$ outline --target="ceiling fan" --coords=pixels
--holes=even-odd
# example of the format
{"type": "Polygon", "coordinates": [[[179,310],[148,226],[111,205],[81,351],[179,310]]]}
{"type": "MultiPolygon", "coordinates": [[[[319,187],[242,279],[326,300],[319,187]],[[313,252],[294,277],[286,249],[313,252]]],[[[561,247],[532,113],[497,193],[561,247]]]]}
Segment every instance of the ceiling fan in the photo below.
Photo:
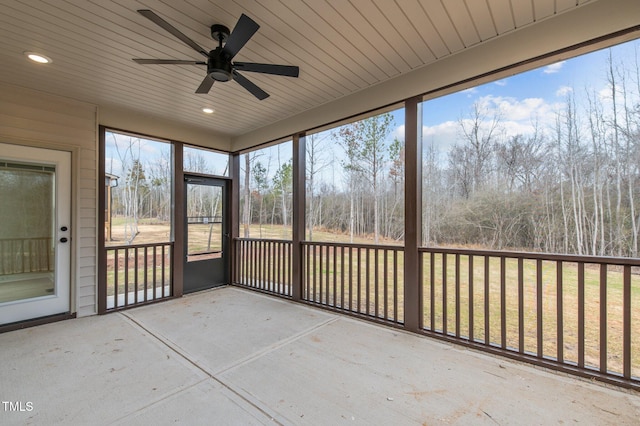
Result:
{"type": "Polygon", "coordinates": [[[211,37],[218,42],[218,47],[208,52],[188,37],[152,11],[148,10],[138,10],[139,13],[173,35],[206,58],[206,61],[162,59],[132,59],[139,64],[186,65],[207,65],[207,74],[195,93],[207,95],[215,81],[224,82],[234,80],[261,101],[270,95],[242,75],[238,71],[254,72],[291,77],[299,77],[299,68],[295,66],[240,62],[232,62],[232,60],[259,28],[258,24],[246,15],[242,14],[232,32],[225,25],[215,24],[211,26],[211,37]]]}

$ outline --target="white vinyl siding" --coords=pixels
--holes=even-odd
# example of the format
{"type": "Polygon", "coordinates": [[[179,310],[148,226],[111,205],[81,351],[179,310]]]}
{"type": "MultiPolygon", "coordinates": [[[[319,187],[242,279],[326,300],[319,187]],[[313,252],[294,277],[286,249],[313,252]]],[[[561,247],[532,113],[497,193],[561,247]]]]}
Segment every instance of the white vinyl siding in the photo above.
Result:
{"type": "Polygon", "coordinates": [[[72,155],[72,235],[73,242],[71,290],[73,294],[71,308],[79,316],[96,314],[97,268],[97,179],[97,107],[90,104],[10,85],[0,84],[0,142],[71,151],[72,155]]]}

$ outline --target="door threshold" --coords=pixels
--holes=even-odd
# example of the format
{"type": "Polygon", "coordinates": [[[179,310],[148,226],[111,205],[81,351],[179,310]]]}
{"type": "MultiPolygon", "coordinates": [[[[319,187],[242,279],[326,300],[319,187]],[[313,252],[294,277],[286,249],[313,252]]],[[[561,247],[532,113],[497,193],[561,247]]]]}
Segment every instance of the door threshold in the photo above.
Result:
{"type": "Polygon", "coordinates": [[[65,320],[70,319],[76,318],[76,313],[68,313],[63,313],[46,316],[22,321],[1,325],[0,326],[0,333],[3,333],[17,330],[46,324],[65,320]]]}

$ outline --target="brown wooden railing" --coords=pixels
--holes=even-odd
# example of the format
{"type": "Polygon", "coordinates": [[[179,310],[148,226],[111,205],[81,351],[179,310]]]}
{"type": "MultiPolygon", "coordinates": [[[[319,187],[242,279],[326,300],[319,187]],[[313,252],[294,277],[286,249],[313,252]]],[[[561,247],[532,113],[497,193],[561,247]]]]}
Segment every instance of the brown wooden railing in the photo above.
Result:
{"type": "Polygon", "coordinates": [[[6,275],[36,272],[44,272],[53,271],[53,267],[54,257],[51,237],[40,237],[38,238],[6,239],[0,239],[0,275],[6,275]]]}
{"type": "Polygon", "coordinates": [[[640,259],[576,256],[495,251],[430,248],[420,248],[423,315],[422,326],[425,331],[501,351],[509,356],[578,373],[587,376],[602,376],[640,384],[640,259]]]}
{"type": "Polygon", "coordinates": [[[172,268],[173,242],[145,244],[112,246],[105,248],[107,258],[106,263],[106,281],[107,311],[127,308],[171,297],[172,293],[172,268]]]}
{"type": "Polygon", "coordinates": [[[286,297],[292,297],[292,265],[291,261],[292,255],[292,242],[288,240],[262,239],[240,238],[235,240],[236,266],[234,273],[234,284],[243,286],[286,297]]]}
{"type": "MultiPolygon", "coordinates": [[[[640,259],[562,255],[499,251],[435,248],[420,248],[418,277],[420,286],[420,329],[423,333],[516,359],[580,375],[640,389],[640,259]]],[[[404,253],[403,247],[303,241],[301,245],[301,301],[325,308],[381,322],[398,325],[404,324],[404,253]]],[[[281,240],[237,239],[235,243],[236,257],[233,283],[280,296],[292,297],[292,242],[281,240]]]]}
{"type": "Polygon", "coordinates": [[[375,319],[399,324],[403,323],[403,296],[404,292],[403,269],[403,248],[393,246],[365,245],[322,242],[303,242],[303,299],[309,302],[349,313],[361,315],[375,319]]]}

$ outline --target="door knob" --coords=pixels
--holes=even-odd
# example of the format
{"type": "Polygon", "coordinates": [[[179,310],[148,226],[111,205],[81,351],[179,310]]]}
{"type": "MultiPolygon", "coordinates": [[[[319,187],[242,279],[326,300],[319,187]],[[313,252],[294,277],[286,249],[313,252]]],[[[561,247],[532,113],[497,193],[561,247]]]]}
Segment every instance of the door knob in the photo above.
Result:
{"type": "Polygon", "coordinates": [[[65,243],[69,240],[65,237],[61,237],[59,241],[62,243],[65,243]]]}

